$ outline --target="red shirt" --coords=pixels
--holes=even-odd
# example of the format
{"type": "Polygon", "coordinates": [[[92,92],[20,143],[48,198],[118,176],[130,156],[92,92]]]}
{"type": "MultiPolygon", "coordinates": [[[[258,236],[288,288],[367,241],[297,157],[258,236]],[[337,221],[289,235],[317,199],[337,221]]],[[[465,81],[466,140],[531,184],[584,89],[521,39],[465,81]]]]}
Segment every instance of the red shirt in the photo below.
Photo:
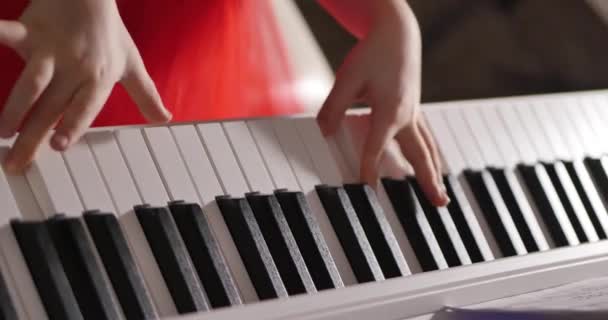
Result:
{"type": "MultiPolygon", "coordinates": [[[[154,80],[165,103],[174,115],[174,121],[193,121],[237,117],[266,116],[279,113],[293,113],[299,110],[292,93],[285,91],[291,80],[287,59],[270,4],[266,0],[117,0],[119,9],[124,22],[138,47],[150,74],[154,80]]],[[[137,109],[122,87],[117,85],[105,107],[96,120],[95,125],[116,125],[140,123],[144,122],[137,109]]],[[[0,48],[0,106],[2,106],[23,66],[17,55],[6,48],[0,48]]],[[[27,4],[26,0],[0,1],[0,19],[17,19],[27,4]]]]}

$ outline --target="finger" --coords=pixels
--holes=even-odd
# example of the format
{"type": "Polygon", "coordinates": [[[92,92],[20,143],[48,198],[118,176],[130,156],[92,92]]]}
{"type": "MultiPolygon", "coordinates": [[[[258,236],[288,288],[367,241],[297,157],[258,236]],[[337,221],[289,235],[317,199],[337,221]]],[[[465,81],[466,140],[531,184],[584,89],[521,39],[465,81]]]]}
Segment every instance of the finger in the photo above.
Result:
{"type": "Polygon", "coordinates": [[[344,117],[346,111],[361,95],[364,85],[363,81],[357,76],[349,72],[339,72],[333,87],[329,94],[318,115],[317,120],[324,134],[328,136],[335,133],[344,117]]]}
{"type": "Polygon", "coordinates": [[[64,151],[75,142],[79,140],[86,130],[92,123],[107,100],[112,90],[112,84],[100,85],[91,83],[83,86],[76,94],[70,103],[69,107],[65,111],[62,119],[60,123],[56,128],[50,142],[52,148],[58,151],[64,151]]]}
{"type": "Polygon", "coordinates": [[[171,113],[166,109],[154,83],[147,71],[138,53],[137,54],[137,58],[133,58],[131,64],[132,66],[124,77],[121,82],[133,100],[138,106],[141,113],[148,121],[155,123],[159,122],[162,123],[169,121],[172,117],[171,113]]]}
{"type": "Polygon", "coordinates": [[[435,166],[436,173],[438,174],[438,180],[440,184],[443,184],[442,180],[442,176],[443,172],[441,156],[438,150],[435,140],[428,127],[427,122],[423,118],[419,118],[418,123],[418,127],[430,152],[433,162],[435,166]]]}
{"type": "Polygon", "coordinates": [[[13,88],[0,117],[0,137],[5,138],[12,137],[32,107],[46,89],[51,81],[53,76],[54,68],[53,61],[49,58],[32,59],[26,66],[13,88]]]}
{"type": "Polygon", "coordinates": [[[449,203],[449,199],[442,187],[438,182],[437,173],[428,147],[417,125],[413,125],[400,131],[397,135],[397,140],[401,147],[402,153],[409,161],[414,169],[417,180],[426,196],[433,205],[440,206],[444,206],[449,203]]]}
{"type": "Polygon", "coordinates": [[[57,80],[52,82],[48,89],[42,96],[39,103],[32,111],[26,120],[14,144],[6,158],[4,165],[6,170],[10,173],[17,174],[23,172],[33,160],[43,141],[46,141],[48,134],[60,118],[63,112],[64,108],[69,102],[74,90],[70,82],[63,80],[57,80]]]}
{"type": "Polygon", "coordinates": [[[7,46],[11,48],[16,49],[26,38],[27,34],[27,30],[21,22],[17,21],[0,20],[0,44],[7,46]]]}
{"type": "Polygon", "coordinates": [[[396,135],[398,128],[393,124],[377,116],[372,118],[372,123],[364,144],[361,161],[360,175],[362,180],[372,186],[376,185],[378,178],[378,165],[385,149],[391,139],[396,135]]]}

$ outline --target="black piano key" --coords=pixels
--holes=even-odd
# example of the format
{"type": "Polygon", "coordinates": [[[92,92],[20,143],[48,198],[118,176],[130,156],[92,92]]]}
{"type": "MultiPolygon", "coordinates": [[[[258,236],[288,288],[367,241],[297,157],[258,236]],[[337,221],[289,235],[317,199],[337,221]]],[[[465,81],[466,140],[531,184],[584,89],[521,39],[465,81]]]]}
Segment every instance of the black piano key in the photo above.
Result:
{"type": "Polygon", "coordinates": [[[15,307],[14,302],[11,297],[5,278],[8,275],[4,274],[0,274],[0,320],[17,320],[18,318],[17,312],[15,307]]]}
{"type": "Polygon", "coordinates": [[[190,255],[193,265],[197,272],[213,308],[239,305],[243,303],[231,273],[214,234],[204,213],[199,205],[194,204],[174,202],[169,205],[170,210],[190,255]]]}
{"type": "Polygon", "coordinates": [[[575,231],[577,236],[581,243],[588,242],[588,238],[577,216],[574,208],[572,204],[565,188],[562,181],[558,175],[556,169],[555,164],[551,163],[545,163],[543,164],[553,184],[562,204],[569,219],[575,231]]]}
{"type": "Polygon", "coordinates": [[[488,222],[490,228],[502,253],[506,257],[513,256],[517,254],[516,250],[498,212],[499,208],[495,202],[500,195],[491,193],[491,190],[486,183],[492,183],[486,179],[491,179],[491,176],[484,176],[484,171],[478,171],[466,170],[464,173],[466,179],[473,192],[482,211],[488,222]]]}
{"type": "Polygon", "coordinates": [[[368,185],[360,184],[346,184],[344,188],[353,206],[383,272],[385,278],[392,278],[402,276],[409,274],[409,270],[391,227],[373,190],[368,185]]]}
{"type": "Polygon", "coordinates": [[[503,169],[490,168],[488,170],[492,176],[500,192],[512,218],[528,253],[535,252],[540,250],[538,245],[524,217],[524,215],[520,205],[508,181],[503,169]]]}
{"type": "MultiPolygon", "coordinates": [[[[417,199],[413,191],[405,180],[387,179],[381,179],[389,198],[411,244],[415,254],[419,261],[421,267],[423,271],[430,271],[437,270],[439,267],[433,256],[432,252],[420,227],[416,219],[417,211],[423,209],[416,205],[417,199]]],[[[417,212],[421,214],[425,213],[417,212]]]]}
{"type": "Polygon", "coordinates": [[[516,168],[530,193],[539,212],[541,214],[556,247],[569,246],[569,240],[556,215],[557,205],[562,205],[552,201],[549,195],[553,186],[546,185],[547,183],[551,183],[551,181],[544,181],[539,175],[539,170],[545,171],[544,167],[540,165],[536,166],[532,165],[520,165],[516,168]]]}
{"type": "Polygon", "coordinates": [[[458,182],[456,177],[449,176],[445,175],[443,179],[444,184],[449,197],[451,200],[447,207],[454,222],[471,260],[473,263],[482,262],[484,259],[478,244],[465,217],[457,196],[452,185],[458,182]]]}
{"type": "Polygon", "coordinates": [[[597,234],[600,239],[606,239],[607,236],[598,218],[598,213],[594,208],[583,184],[579,175],[577,168],[579,168],[582,170],[586,170],[586,168],[578,166],[576,168],[573,162],[568,161],[567,162],[563,162],[565,167],[569,174],[580,198],[590,219],[597,234]]]}
{"type": "Polygon", "coordinates": [[[196,273],[192,266],[187,250],[171,215],[167,208],[160,207],[140,206],[136,206],[134,210],[143,230],[170,293],[176,306],[178,312],[182,314],[199,311],[204,311],[209,309],[209,304],[196,273]]]}
{"type": "Polygon", "coordinates": [[[393,233],[393,231],[373,190],[368,185],[360,184],[348,184],[343,187],[347,193],[352,204],[383,272],[385,279],[403,276],[409,274],[409,268],[406,263],[398,243],[393,233]]]}
{"type": "Polygon", "coordinates": [[[218,205],[245,266],[252,281],[259,298],[262,300],[287,297],[288,294],[269,249],[259,227],[252,211],[246,199],[242,198],[232,198],[228,196],[219,196],[216,199],[218,205]]]}
{"type": "Polygon", "coordinates": [[[462,264],[454,246],[436,207],[431,204],[423,192],[415,178],[409,176],[406,181],[414,192],[427,218],[443,254],[449,267],[460,266],[462,264]]]}
{"type": "Polygon", "coordinates": [[[608,207],[608,158],[594,159],[596,158],[585,158],[584,162],[590,173],[592,179],[604,203],[604,205],[608,207]]]}
{"type": "Polygon", "coordinates": [[[63,268],[58,254],[46,225],[44,222],[29,222],[13,221],[11,225],[37,289],[48,316],[53,320],[68,320],[84,319],[67,277],[63,268]]]}
{"type": "Polygon", "coordinates": [[[321,231],[309,206],[305,196],[302,192],[292,192],[280,190],[274,193],[283,211],[285,217],[310,273],[317,290],[331,289],[344,287],[344,284],[321,231]]]}
{"type": "Polygon", "coordinates": [[[79,218],[66,218],[59,215],[46,221],[50,234],[59,257],[83,315],[86,319],[117,319],[121,317],[114,300],[112,286],[103,276],[103,270],[97,263],[95,248],[89,240],[85,226],[79,218]]]}
{"type": "Polygon", "coordinates": [[[384,280],[384,276],[366,234],[345,190],[340,187],[317,186],[316,191],[326,212],[339,240],[350,263],[356,278],[359,283],[384,280]]]}
{"type": "Polygon", "coordinates": [[[95,212],[91,211],[84,214],[84,220],[96,247],[102,262],[108,272],[108,276],[111,282],[119,302],[127,319],[152,319],[156,317],[153,304],[145,286],[144,281],[139,271],[122,229],[114,214],[95,212]]]}
{"type": "Polygon", "coordinates": [[[316,292],[316,288],[305,262],[282,210],[276,198],[272,195],[264,195],[256,193],[249,193],[246,197],[266,242],[289,295],[293,295],[305,293],[312,293],[316,292]]]}

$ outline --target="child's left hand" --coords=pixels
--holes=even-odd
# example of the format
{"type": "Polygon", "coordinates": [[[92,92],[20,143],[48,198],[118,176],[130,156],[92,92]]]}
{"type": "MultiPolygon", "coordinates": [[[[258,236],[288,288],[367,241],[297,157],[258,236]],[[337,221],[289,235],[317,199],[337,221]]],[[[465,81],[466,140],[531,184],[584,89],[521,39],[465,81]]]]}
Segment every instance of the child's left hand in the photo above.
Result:
{"type": "Polygon", "coordinates": [[[326,135],[332,135],[336,131],[348,108],[355,102],[365,102],[371,106],[371,127],[365,142],[361,162],[361,179],[374,186],[378,179],[378,165],[385,148],[392,139],[396,139],[405,158],[411,163],[422,189],[433,204],[441,207],[450,202],[442,183],[441,161],[433,138],[420,112],[421,41],[419,28],[416,19],[407,5],[400,5],[389,10],[373,23],[369,31],[351,52],[338,72],[334,86],[318,117],[320,125],[326,135]]]}

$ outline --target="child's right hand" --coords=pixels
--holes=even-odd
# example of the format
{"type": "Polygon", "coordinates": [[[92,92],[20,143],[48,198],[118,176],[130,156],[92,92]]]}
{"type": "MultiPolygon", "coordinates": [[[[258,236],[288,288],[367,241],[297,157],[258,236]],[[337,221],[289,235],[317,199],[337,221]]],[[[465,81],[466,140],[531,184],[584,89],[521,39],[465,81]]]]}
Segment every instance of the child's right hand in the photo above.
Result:
{"type": "Polygon", "coordinates": [[[114,0],[32,0],[19,21],[0,21],[0,44],[13,48],[26,62],[26,66],[14,87],[0,116],[0,138],[11,138],[21,126],[21,131],[12,149],[6,158],[5,167],[9,172],[18,173],[25,169],[35,157],[36,152],[51,130],[59,123],[51,138],[51,146],[57,150],[64,150],[77,140],[91,124],[104,105],[117,81],[124,86],[147,119],[154,122],[166,122],[172,117],[164,106],[153,82],[148,74],[138,51],[123,23],[114,0]]]}

